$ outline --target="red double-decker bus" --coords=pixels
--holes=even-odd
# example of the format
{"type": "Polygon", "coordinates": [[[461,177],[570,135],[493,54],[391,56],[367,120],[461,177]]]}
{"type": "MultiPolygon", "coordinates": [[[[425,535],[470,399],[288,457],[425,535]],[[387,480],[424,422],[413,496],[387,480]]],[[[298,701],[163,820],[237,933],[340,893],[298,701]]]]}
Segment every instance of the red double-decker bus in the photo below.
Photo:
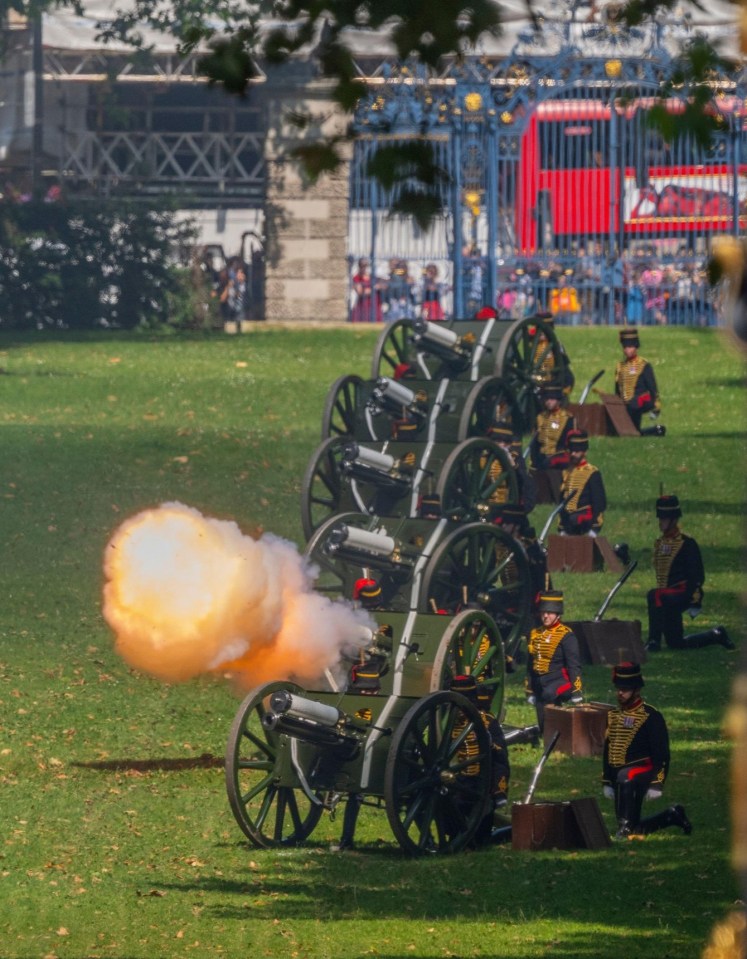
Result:
{"type": "MultiPolygon", "coordinates": [[[[736,138],[717,137],[709,150],[697,147],[689,134],[668,143],[647,123],[647,112],[654,101],[641,99],[619,103],[617,112],[607,103],[590,100],[556,100],[538,105],[523,136],[515,189],[515,213],[517,252],[528,256],[540,250],[570,248],[570,243],[617,234],[625,246],[629,238],[703,237],[747,228],[747,183],[740,182],[747,170],[747,164],[735,165],[733,150],[736,138]]],[[[718,106],[723,113],[735,110],[737,101],[729,100],[718,106]]],[[[743,137],[743,110],[736,125],[738,137],[743,137]]],[[[683,109],[673,100],[667,109],[683,109]]],[[[747,142],[742,151],[747,162],[747,142]]]]}

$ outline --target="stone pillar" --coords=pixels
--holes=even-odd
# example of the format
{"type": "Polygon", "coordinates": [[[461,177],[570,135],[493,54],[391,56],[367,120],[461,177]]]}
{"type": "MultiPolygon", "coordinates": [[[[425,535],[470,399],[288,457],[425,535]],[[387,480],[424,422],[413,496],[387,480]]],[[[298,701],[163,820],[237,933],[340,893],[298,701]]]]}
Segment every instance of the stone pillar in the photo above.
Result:
{"type": "Polygon", "coordinates": [[[267,194],[265,204],[266,263],[265,286],[265,319],[275,321],[344,322],[347,318],[348,279],[347,246],[349,175],[349,149],[344,163],[336,172],[322,175],[315,183],[310,183],[287,152],[296,144],[342,132],[348,121],[329,98],[330,84],[314,79],[311,64],[294,64],[272,72],[263,90],[267,105],[268,133],[266,143],[267,175],[267,194]],[[301,131],[288,121],[288,112],[308,111],[316,119],[307,130],[301,131]]]}

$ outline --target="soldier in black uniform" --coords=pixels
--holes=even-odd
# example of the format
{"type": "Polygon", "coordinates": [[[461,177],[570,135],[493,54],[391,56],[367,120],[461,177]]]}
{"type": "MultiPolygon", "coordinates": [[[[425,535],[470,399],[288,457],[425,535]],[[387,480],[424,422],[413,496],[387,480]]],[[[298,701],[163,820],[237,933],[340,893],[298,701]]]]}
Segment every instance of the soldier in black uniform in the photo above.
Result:
{"type": "MultiPolygon", "coordinates": [[[[471,675],[457,675],[450,681],[450,688],[466,697],[479,711],[491,742],[491,801],[485,816],[476,834],[475,838],[478,843],[484,843],[491,838],[493,826],[493,815],[495,811],[507,806],[510,775],[510,766],[507,746],[500,722],[490,711],[491,691],[471,675]]],[[[464,753],[464,758],[468,759],[471,751],[478,752],[476,737],[472,733],[472,740],[468,734],[460,748],[464,753]]],[[[462,730],[455,727],[453,734],[456,739],[461,735],[462,730]]],[[[465,774],[469,776],[469,765],[465,769],[465,774]]]]}
{"type": "Polygon", "coordinates": [[[606,494],[601,472],[587,461],[586,456],[588,449],[588,434],[581,429],[569,433],[568,442],[570,457],[570,465],[564,471],[560,491],[564,504],[559,513],[559,532],[563,535],[585,535],[596,536],[603,525],[606,503],[606,494]]]}
{"type": "Polygon", "coordinates": [[[530,458],[532,466],[536,469],[561,469],[568,465],[569,459],[567,443],[568,434],[575,429],[575,419],[562,404],[563,392],[560,386],[554,385],[542,386],[541,395],[544,408],[536,417],[534,433],[530,445],[530,458]]]}
{"type": "Polygon", "coordinates": [[[673,825],[679,826],[686,835],[693,829],[683,806],[676,805],[645,819],[641,819],[641,809],[644,799],[660,799],[670,764],[670,754],[668,732],[665,720],[660,712],[643,701],[640,694],[644,683],[639,664],[626,661],[613,669],[612,681],[617,690],[618,708],[609,712],[603,755],[603,788],[605,797],[614,799],[618,826],[616,839],[645,835],[673,825]]]}
{"type": "Polygon", "coordinates": [[[536,536],[534,528],[530,525],[525,513],[519,505],[505,504],[491,511],[491,520],[502,528],[523,545],[529,564],[529,572],[532,588],[533,625],[537,625],[541,622],[539,614],[539,601],[543,590],[551,588],[551,584],[547,566],[547,552],[536,536]]]}
{"type": "Polygon", "coordinates": [[[519,503],[525,513],[529,513],[535,508],[537,496],[536,484],[527,467],[521,451],[520,443],[510,427],[501,424],[491,425],[488,431],[488,437],[498,443],[507,453],[515,470],[517,481],[519,503]]]}
{"type": "Polygon", "coordinates": [[[583,702],[583,689],[578,641],[571,629],[560,621],[563,611],[563,592],[549,590],[541,593],[538,606],[543,626],[531,630],[527,645],[528,655],[526,685],[527,699],[530,704],[535,706],[540,732],[544,725],[544,711],[547,704],[559,705],[568,702],[575,705],[583,702]]]}
{"type": "Polygon", "coordinates": [[[641,431],[640,425],[644,413],[649,412],[658,417],[661,408],[659,395],[654,371],[650,363],[638,354],[640,344],[637,328],[627,328],[620,331],[619,336],[625,358],[618,362],[615,369],[615,391],[624,401],[629,415],[635,427],[644,435],[664,435],[666,428],[658,425],[641,431]]]}
{"type": "Polygon", "coordinates": [[[657,586],[647,593],[649,631],[646,649],[653,652],[660,651],[662,635],[668,646],[675,649],[694,648],[717,644],[729,649],[735,648],[724,627],[720,625],[712,629],[685,636],[681,617],[687,610],[693,618],[701,609],[705,575],[700,549],[695,539],[681,532],[678,523],[682,513],[678,497],[674,495],[665,495],[656,500],[656,510],[661,536],[654,542],[653,561],[657,586]]]}

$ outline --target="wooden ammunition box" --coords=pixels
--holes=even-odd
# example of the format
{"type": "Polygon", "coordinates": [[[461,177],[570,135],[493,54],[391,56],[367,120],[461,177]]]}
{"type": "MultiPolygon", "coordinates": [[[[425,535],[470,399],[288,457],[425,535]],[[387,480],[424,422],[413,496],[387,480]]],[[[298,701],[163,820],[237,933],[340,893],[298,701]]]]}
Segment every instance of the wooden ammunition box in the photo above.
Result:
{"type": "Polygon", "coordinates": [[[641,621],[624,621],[611,619],[611,620],[567,622],[577,638],[582,662],[595,665],[613,666],[626,661],[645,663],[648,658],[642,638],[641,621]]]}
{"type": "Polygon", "coordinates": [[[561,802],[529,803],[515,803],[512,807],[512,849],[536,851],[554,849],[601,849],[611,846],[610,837],[595,798],[582,798],[576,800],[561,802]]]}
{"type": "Polygon", "coordinates": [[[605,436],[613,434],[608,418],[605,406],[600,403],[590,403],[588,404],[568,404],[568,410],[574,417],[577,428],[585,430],[589,436],[605,436]]]}
{"type": "Polygon", "coordinates": [[[604,536],[591,537],[586,535],[574,536],[562,536],[558,534],[551,534],[548,538],[548,550],[547,563],[549,572],[575,572],[584,573],[600,571],[605,568],[611,572],[622,573],[623,565],[604,536]]]}
{"type": "Polygon", "coordinates": [[[588,757],[602,755],[603,751],[608,712],[615,707],[602,703],[590,703],[577,706],[559,707],[550,705],[545,708],[545,717],[543,734],[545,745],[549,744],[557,730],[561,733],[554,749],[567,755],[588,757]]]}

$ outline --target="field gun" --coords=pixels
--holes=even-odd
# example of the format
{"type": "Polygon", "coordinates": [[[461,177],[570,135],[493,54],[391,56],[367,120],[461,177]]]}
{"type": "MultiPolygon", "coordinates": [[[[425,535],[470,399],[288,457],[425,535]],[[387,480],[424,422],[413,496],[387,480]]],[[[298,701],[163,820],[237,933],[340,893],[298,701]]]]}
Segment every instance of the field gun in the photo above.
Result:
{"type": "Polygon", "coordinates": [[[455,675],[474,675],[494,716],[502,712],[504,677],[503,653],[499,630],[487,614],[469,609],[452,618],[429,614],[400,614],[387,610],[376,614],[378,624],[362,662],[352,664],[347,681],[309,691],[288,680],[270,682],[250,692],[236,713],[227,744],[225,770],[228,799],[237,822],[252,843],[263,848],[296,845],[309,837],[325,811],[334,812],[341,802],[351,798],[385,810],[394,837],[409,856],[455,852],[468,846],[490,807],[492,782],[490,739],[477,706],[449,688],[455,675]]]}
{"type": "Polygon", "coordinates": [[[504,321],[491,318],[485,321],[453,320],[448,323],[434,323],[421,320],[402,320],[388,325],[382,332],[374,350],[371,375],[410,376],[427,380],[449,377],[476,381],[487,376],[498,376],[514,396],[524,432],[528,431],[541,408],[540,393],[542,386],[552,383],[565,387],[573,382],[567,355],[548,317],[536,316],[512,321],[504,321]],[[471,349],[469,361],[465,363],[465,357],[471,349]]]}
{"type": "Polygon", "coordinates": [[[456,445],[449,443],[420,443],[414,440],[401,442],[365,443],[345,437],[331,437],[321,443],[311,456],[302,481],[301,500],[301,518],[307,541],[327,518],[341,512],[356,511],[379,517],[406,517],[447,515],[451,519],[469,521],[481,519],[490,504],[517,503],[519,480],[510,455],[496,442],[488,438],[471,437],[456,445]]]}

